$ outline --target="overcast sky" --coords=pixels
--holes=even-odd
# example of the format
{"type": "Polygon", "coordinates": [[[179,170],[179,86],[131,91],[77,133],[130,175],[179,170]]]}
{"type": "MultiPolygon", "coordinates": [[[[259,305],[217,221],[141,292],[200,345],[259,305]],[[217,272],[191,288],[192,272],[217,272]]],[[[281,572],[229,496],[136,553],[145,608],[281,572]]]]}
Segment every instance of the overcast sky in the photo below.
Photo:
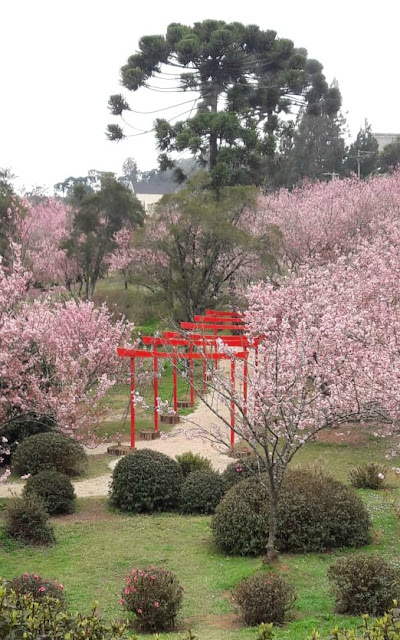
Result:
{"type": "MultiPolygon", "coordinates": [[[[111,94],[120,92],[119,69],[136,49],[141,35],[164,34],[170,22],[189,24],[209,18],[257,24],[263,29],[274,29],[280,37],[291,38],[297,47],[307,48],[309,56],[321,60],[328,82],[337,79],[343,96],[343,107],[353,138],[367,117],[375,132],[400,132],[399,33],[400,10],[398,0],[338,0],[329,3],[322,0],[283,0],[279,1],[233,0],[159,0],[136,2],[132,0],[68,0],[1,0],[0,75],[0,167],[9,167],[18,178],[18,185],[50,187],[69,176],[86,175],[90,169],[106,170],[120,173],[124,159],[133,155],[142,171],[156,166],[156,152],[153,134],[130,138],[118,144],[106,141],[104,132],[107,124],[115,120],[108,114],[107,101],[111,94]]],[[[129,95],[130,104],[137,110],[150,110],[189,99],[177,93],[169,97],[143,89],[129,95]]],[[[153,116],[130,115],[132,124],[139,129],[151,129],[153,116]]],[[[163,114],[178,115],[186,108],[182,106],[163,114]]]]}

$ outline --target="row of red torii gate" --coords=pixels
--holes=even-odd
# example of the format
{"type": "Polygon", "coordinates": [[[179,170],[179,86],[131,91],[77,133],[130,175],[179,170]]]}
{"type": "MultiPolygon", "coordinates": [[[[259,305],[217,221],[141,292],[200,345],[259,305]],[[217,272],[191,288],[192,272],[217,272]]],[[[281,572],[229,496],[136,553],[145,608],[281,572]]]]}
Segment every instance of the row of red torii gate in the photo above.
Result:
{"type": "Polygon", "coordinates": [[[242,315],[237,312],[206,310],[205,315],[196,315],[193,322],[180,322],[181,331],[172,332],[165,331],[160,337],[141,336],[142,344],[150,348],[118,348],[118,357],[130,358],[130,448],[135,449],[135,368],[137,359],[153,359],[154,409],[154,432],[151,432],[154,437],[159,437],[159,393],[158,384],[160,359],[167,359],[172,362],[173,376],[173,411],[177,416],[178,408],[177,386],[178,364],[183,362],[188,372],[190,393],[190,406],[194,406],[195,392],[195,360],[202,362],[202,372],[203,390],[207,390],[208,369],[210,361],[217,370],[220,360],[230,360],[230,445],[233,450],[235,442],[235,411],[236,375],[235,366],[237,360],[243,361],[243,382],[241,386],[243,397],[243,414],[247,414],[248,376],[248,359],[250,350],[254,348],[256,362],[259,339],[249,339],[246,334],[246,325],[242,315]],[[224,350],[224,346],[232,350],[224,350]],[[159,349],[164,347],[164,351],[159,349]]]}

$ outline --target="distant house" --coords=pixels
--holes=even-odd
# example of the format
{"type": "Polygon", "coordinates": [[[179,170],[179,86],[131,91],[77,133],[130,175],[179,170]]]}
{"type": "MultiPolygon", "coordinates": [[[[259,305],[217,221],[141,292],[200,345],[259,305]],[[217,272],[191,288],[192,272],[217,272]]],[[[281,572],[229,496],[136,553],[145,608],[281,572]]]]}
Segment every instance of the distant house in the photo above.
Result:
{"type": "Polygon", "coordinates": [[[156,203],[161,199],[163,195],[175,192],[168,184],[155,184],[143,182],[135,182],[132,187],[135,194],[144,207],[146,213],[149,214],[153,210],[156,203]]]}
{"type": "Polygon", "coordinates": [[[373,133],[374,136],[378,142],[379,148],[379,152],[381,152],[385,146],[392,143],[396,141],[396,139],[400,137],[400,133],[373,133]]]}

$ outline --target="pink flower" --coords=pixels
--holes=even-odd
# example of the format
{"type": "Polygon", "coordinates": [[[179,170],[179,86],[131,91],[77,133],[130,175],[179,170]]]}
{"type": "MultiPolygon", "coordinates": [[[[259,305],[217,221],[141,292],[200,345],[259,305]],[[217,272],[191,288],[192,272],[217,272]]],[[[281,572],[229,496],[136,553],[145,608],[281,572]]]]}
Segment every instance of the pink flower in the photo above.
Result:
{"type": "Polygon", "coordinates": [[[126,588],[125,590],[125,594],[129,594],[130,591],[129,588],[126,588]]]}
{"type": "Polygon", "coordinates": [[[141,614],[142,613],[142,609],[140,608],[138,608],[137,611],[138,614],[141,614]]]}
{"type": "Polygon", "coordinates": [[[119,604],[122,605],[123,605],[123,601],[122,597],[119,601],[119,604]]]}
{"type": "Polygon", "coordinates": [[[154,607],[158,608],[159,606],[159,602],[157,601],[154,602],[154,607]]]}
{"type": "Polygon", "coordinates": [[[29,575],[26,571],[23,575],[24,578],[28,578],[29,576],[29,575]]]}
{"type": "Polygon", "coordinates": [[[151,580],[155,580],[155,576],[153,575],[151,575],[150,578],[151,580]]]}
{"type": "Polygon", "coordinates": [[[39,592],[45,592],[46,591],[45,586],[44,588],[43,586],[39,588],[39,592]]]}

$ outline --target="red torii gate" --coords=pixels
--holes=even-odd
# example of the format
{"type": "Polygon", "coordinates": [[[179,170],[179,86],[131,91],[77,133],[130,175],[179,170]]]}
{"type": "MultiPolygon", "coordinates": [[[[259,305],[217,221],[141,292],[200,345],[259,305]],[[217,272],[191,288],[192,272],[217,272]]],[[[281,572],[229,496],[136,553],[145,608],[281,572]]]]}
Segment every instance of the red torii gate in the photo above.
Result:
{"type": "Polygon", "coordinates": [[[177,412],[177,359],[189,360],[190,374],[190,390],[191,404],[194,405],[194,359],[203,360],[203,383],[205,379],[207,360],[215,361],[216,368],[219,360],[231,359],[231,392],[232,396],[230,413],[231,433],[230,439],[232,449],[234,445],[235,408],[233,397],[235,389],[235,359],[228,354],[217,353],[217,339],[221,341],[228,346],[240,347],[244,350],[235,354],[235,358],[243,359],[244,363],[243,381],[244,413],[247,412],[248,349],[252,347],[258,348],[258,341],[250,342],[244,335],[226,335],[218,336],[217,331],[235,330],[244,331],[245,325],[242,318],[234,312],[219,312],[211,310],[206,310],[206,316],[195,316],[200,322],[189,323],[181,322],[182,329],[213,330],[213,334],[195,334],[183,335],[176,332],[164,332],[163,337],[142,336],[143,344],[153,345],[154,351],[135,349],[118,348],[118,356],[130,358],[130,387],[131,433],[131,448],[135,449],[135,358],[153,358],[154,364],[154,428],[158,433],[158,409],[157,405],[158,391],[158,358],[168,358],[173,360],[173,383],[174,411],[177,412]],[[158,346],[173,346],[173,352],[158,352],[158,346]],[[178,353],[176,349],[180,346],[190,347],[189,353],[178,353]],[[195,346],[203,348],[203,352],[199,353],[194,351],[195,346]],[[216,351],[208,353],[206,349],[208,345],[216,351]]]}

